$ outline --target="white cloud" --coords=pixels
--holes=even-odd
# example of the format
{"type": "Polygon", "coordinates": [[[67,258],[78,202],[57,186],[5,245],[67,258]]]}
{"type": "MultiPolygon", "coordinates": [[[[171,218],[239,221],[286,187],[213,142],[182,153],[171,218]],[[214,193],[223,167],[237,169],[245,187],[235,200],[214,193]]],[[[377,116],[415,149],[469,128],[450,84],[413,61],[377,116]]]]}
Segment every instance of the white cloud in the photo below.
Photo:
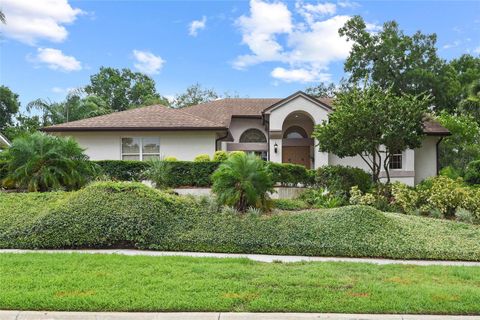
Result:
{"type": "Polygon", "coordinates": [[[189,35],[192,36],[196,37],[198,35],[198,31],[201,30],[205,29],[207,20],[206,16],[203,16],[201,20],[196,20],[192,21],[189,25],[189,35]]]}
{"type": "Polygon", "coordinates": [[[327,73],[322,73],[317,70],[311,69],[312,70],[302,69],[286,69],[281,67],[277,67],[271,71],[271,75],[273,78],[287,82],[303,82],[301,83],[310,82],[325,82],[331,80],[331,75],[327,73]]]}
{"type": "MultiPolygon", "coordinates": [[[[237,57],[233,64],[235,68],[242,69],[261,62],[276,62],[288,65],[288,67],[275,67],[270,75],[276,79],[288,82],[298,81],[299,82],[326,81],[331,78],[328,72],[328,68],[331,63],[345,59],[350,51],[352,45],[339,35],[338,31],[347,21],[351,17],[346,15],[334,15],[338,7],[333,3],[305,4],[299,1],[295,4],[295,12],[304,20],[293,19],[294,15],[284,3],[278,2],[271,3],[258,0],[250,0],[250,16],[242,16],[236,21],[241,31],[243,43],[249,47],[251,53],[237,57]],[[326,19],[327,15],[333,15],[326,19]]],[[[379,28],[376,24],[368,24],[369,32],[379,28]]]]}
{"type": "Polygon", "coordinates": [[[339,7],[344,8],[356,8],[360,6],[360,4],[359,3],[347,0],[345,1],[340,1],[337,3],[339,7]]]}
{"type": "Polygon", "coordinates": [[[74,57],[65,55],[61,50],[50,48],[38,48],[36,56],[30,60],[35,63],[46,64],[48,68],[65,72],[78,71],[82,69],[81,63],[74,57]]]}
{"type": "Polygon", "coordinates": [[[141,72],[148,74],[158,74],[161,69],[166,61],[159,56],[157,56],[152,53],[147,51],[133,50],[133,54],[136,61],[135,65],[134,63],[135,68],[141,72]]]}
{"type": "Polygon", "coordinates": [[[56,87],[52,87],[51,91],[54,93],[59,94],[68,94],[78,89],[73,87],[62,88],[64,87],[60,87],[54,86],[56,87]]]}
{"type": "Polygon", "coordinates": [[[69,4],[67,0],[2,0],[2,9],[6,17],[7,23],[2,26],[2,33],[9,37],[25,43],[33,45],[39,40],[44,39],[55,42],[62,42],[67,38],[68,32],[64,25],[74,22],[78,15],[85,13],[80,9],[74,8],[69,4]]]}
{"type": "Polygon", "coordinates": [[[461,43],[461,41],[457,40],[456,39],[453,43],[449,43],[442,46],[443,49],[448,49],[458,47],[461,43]]]}
{"type": "Polygon", "coordinates": [[[480,54],[480,46],[476,48],[472,51],[475,53],[480,54]]]}

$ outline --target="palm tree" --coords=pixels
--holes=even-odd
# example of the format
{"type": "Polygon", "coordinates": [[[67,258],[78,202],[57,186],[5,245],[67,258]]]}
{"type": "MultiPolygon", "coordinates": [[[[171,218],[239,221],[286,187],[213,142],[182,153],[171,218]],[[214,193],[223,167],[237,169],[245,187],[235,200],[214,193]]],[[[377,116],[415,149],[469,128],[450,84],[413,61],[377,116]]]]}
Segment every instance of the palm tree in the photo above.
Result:
{"type": "Polygon", "coordinates": [[[264,161],[257,156],[253,154],[238,153],[229,157],[226,161],[222,163],[212,176],[213,183],[212,190],[217,196],[220,203],[229,206],[233,206],[241,212],[244,212],[250,207],[260,208],[264,210],[268,209],[269,201],[268,192],[273,192],[273,183],[269,172],[264,161]]]}
{"type": "Polygon", "coordinates": [[[14,140],[11,146],[2,155],[8,162],[7,170],[8,172],[6,180],[7,184],[12,183],[18,187],[30,191],[46,191],[60,189],[72,190],[83,186],[96,172],[96,167],[88,161],[88,157],[83,152],[84,150],[80,147],[76,141],[70,138],[57,137],[38,132],[27,136],[21,137],[14,140]]]}

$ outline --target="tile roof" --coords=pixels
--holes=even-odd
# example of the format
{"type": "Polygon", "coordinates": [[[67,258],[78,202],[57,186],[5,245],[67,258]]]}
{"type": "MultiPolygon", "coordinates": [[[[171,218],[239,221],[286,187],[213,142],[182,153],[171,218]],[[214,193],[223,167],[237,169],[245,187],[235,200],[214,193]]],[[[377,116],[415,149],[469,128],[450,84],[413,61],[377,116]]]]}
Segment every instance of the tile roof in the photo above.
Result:
{"type": "Polygon", "coordinates": [[[152,105],[154,106],[143,107],[109,114],[61,124],[50,126],[43,129],[45,131],[78,131],[87,130],[91,131],[96,130],[100,131],[105,130],[166,130],[209,129],[224,129],[224,127],[219,121],[213,121],[187,113],[182,110],[174,109],[159,105],[152,105]]]}
{"type": "MultiPolygon", "coordinates": [[[[228,129],[232,117],[261,117],[264,110],[284,99],[278,98],[225,98],[180,109],[174,109],[159,105],[148,106],[91,118],[50,126],[43,129],[45,131],[88,131],[127,130],[212,130],[228,129]]],[[[430,135],[448,135],[449,131],[434,120],[430,119],[425,121],[424,132],[430,135]]],[[[319,98],[321,102],[333,108],[333,99],[319,98]]]]}

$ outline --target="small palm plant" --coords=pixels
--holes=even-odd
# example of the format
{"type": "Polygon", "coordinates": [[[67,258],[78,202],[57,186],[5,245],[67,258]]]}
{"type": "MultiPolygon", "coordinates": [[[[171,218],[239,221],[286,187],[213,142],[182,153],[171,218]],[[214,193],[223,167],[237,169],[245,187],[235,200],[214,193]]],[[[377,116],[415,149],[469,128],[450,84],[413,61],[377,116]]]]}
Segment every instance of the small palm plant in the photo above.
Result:
{"type": "Polygon", "coordinates": [[[53,136],[38,132],[27,136],[19,137],[13,141],[12,146],[2,153],[2,157],[8,162],[6,179],[9,183],[13,183],[16,187],[33,191],[47,191],[57,189],[63,189],[67,190],[78,189],[87,183],[97,172],[96,166],[88,161],[88,157],[83,152],[83,150],[74,139],[53,136]]]}
{"type": "Polygon", "coordinates": [[[252,154],[248,154],[242,153],[231,156],[224,162],[220,166],[212,176],[213,183],[212,190],[217,196],[220,204],[234,207],[241,212],[246,212],[248,208],[252,207],[267,210],[270,202],[268,192],[273,192],[273,183],[269,172],[263,160],[252,154]]]}

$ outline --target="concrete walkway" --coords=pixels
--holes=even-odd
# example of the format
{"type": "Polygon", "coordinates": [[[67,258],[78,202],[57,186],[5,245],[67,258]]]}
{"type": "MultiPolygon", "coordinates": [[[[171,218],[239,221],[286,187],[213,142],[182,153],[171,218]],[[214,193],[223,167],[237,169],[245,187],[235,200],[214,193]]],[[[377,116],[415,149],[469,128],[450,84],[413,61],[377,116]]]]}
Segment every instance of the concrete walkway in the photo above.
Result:
{"type": "Polygon", "coordinates": [[[255,254],[239,254],[217,253],[189,252],[177,252],[155,251],[120,249],[76,250],[32,250],[10,249],[0,249],[0,253],[72,253],[95,254],[116,254],[132,256],[138,255],[145,256],[179,256],[198,257],[221,258],[245,258],[256,261],[263,262],[283,262],[285,263],[305,261],[310,262],[341,262],[364,263],[369,263],[382,265],[391,264],[403,264],[425,266],[433,265],[448,266],[475,266],[480,267],[480,262],[462,261],[421,260],[403,260],[385,259],[363,258],[333,257],[288,256],[255,254]]]}
{"type": "Polygon", "coordinates": [[[125,320],[129,319],[134,320],[230,320],[291,320],[297,319],[304,320],[382,320],[439,320],[480,319],[480,316],[450,316],[428,315],[402,315],[380,314],[373,315],[369,314],[340,314],[318,313],[219,313],[215,312],[197,313],[187,313],[183,312],[175,313],[128,313],[78,312],[57,312],[35,311],[0,311],[0,320],[103,320],[125,320]]]}

